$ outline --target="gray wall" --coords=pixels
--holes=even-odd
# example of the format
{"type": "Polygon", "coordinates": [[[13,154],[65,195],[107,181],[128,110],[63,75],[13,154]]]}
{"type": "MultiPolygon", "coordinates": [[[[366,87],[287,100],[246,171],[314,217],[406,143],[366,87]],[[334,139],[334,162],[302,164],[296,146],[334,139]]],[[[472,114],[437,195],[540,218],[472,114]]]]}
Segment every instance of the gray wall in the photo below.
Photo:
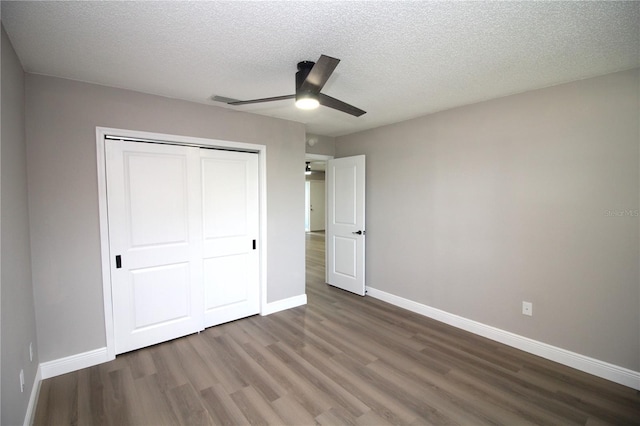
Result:
{"type": "Polygon", "coordinates": [[[309,175],[305,175],[305,180],[308,181],[314,181],[318,180],[320,181],[324,181],[326,173],[323,171],[316,171],[309,175]]]}
{"type": "MultiPolygon", "coordinates": [[[[335,156],[335,138],[333,137],[319,135],[308,133],[306,135],[306,154],[314,154],[331,156],[335,156]],[[310,140],[313,140],[313,146],[308,145],[310,140]]],[[[305,175],[305,181],[325,180],[325,173],[317,171],[311,175],[305,175]]]]}
{"type": "Polygon", "coordinates": [[[26,163],[24,71],[2,26],[1,35],[1,141],[0,189],[1,199],[1,254],[0,278],[1,286],[1,372],[1,425],[15,425],[23,423],[38,364],[36,325],[30,260],[29,223],[27,192],[27,167],[26,163]],[[24,369],[26,386],[23,393],[20,392],[19,379],[20,369],[24,369]],[[29,343],[33,343],[34,357],[32,363],[29,358],[29,343]]]}
{"type": "Polygon", "coordinates": [[[335,138],[333,137],[319,135],[315,134],[307,133],[306,138],[306,153],[333,156],[335,156],[335,138]],[[313,146],[308,145],[310,140],[313,140],[314,142],[313,146]]]}
{"type": "Polygon", "coordinates": [[[267,200],[268,254],[267,265],[268,283],[267,298],[270,302],[305,294],[304,249],[304,183],[303,175],[305,134],[303,124],[129,91],[44,76],[27,74],[26,91],[27,149],[31,219],[33,278],[41,360],[48,361],[105,346],[104,320],[99,241],[95,127],[101,126],[253,143],[267,145],[267,200]]]}
{"type": "Polygon", "coordinates": [[[367,285],[454,314],[640,372],[639,200],[640,80],[638,69],[471,105],[336,139],[336,157],[363,154],[367,155],[367,285]],[[521,301],[533,302],[533,318],[521,315],[521,301]]]}

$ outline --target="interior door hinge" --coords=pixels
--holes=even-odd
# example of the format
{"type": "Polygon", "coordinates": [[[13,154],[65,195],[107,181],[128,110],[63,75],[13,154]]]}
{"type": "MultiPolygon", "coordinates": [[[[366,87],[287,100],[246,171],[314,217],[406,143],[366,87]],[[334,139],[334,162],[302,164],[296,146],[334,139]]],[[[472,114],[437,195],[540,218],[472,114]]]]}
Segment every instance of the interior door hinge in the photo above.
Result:
{"type": "Polygon", "coordinates": [[[256,239],[254,239],[252,243],[252,249],[255,250],[256,250],[256,239]]]}
{"type": "Polygon", "coordinates": [[[116,255],[115,259],[116,263],[116,268],[118,269],[122,267],[121,259],[121,255],[116,255]]]}

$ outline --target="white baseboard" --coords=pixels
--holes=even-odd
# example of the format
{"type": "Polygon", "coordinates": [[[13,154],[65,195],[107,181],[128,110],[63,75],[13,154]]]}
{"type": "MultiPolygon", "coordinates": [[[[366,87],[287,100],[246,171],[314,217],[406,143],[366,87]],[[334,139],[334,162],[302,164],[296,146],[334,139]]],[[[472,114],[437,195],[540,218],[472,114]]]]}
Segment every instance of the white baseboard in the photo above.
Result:
{"type": "Polygon", "coordinates": [[[90,351],[46,362],[40,364],[41,374],[41,379],[46,379],[96,365],[113,360],[115,358],[109,356],[106,347],[90,351]]]}
{"type": "Polygon", "coordinates": [[[307,297],[305,293],[301,295],[289,298],[266,304],[261,313],[262,317],[268,315],[281,311],[305,305],[307,304],[307,297]]]}
{"type": "Polygon", "coordinates": [[[40,385],[42,378],[41,369],[39,365],[33,383],[31,392],[24,421],[24,426],[29,426],[33,424],[36,406],[40,389],[40,385]]]}
{"type": "Polygon", "coordinates": [[[640,391],[640,372],[635,371],[560,348],[462,317],[376,289],[367,286],[367,295],[372,297],[464,330],[553,361],[576,369],[635,389],[640,391]]]}
{"type": "MultiPolygon", "coordinates": [[[[41,363],[39,369],[41,375],[41,379],[46,379],[96,365],[113,360],[115,356],[109,356],[107,348],[105,347],[47,362],[41,363]]],[[[267,304],[262,310],[261,315],[267,315],[306,304],[307,300],[306,294],[301,295],[267,304]]]]}

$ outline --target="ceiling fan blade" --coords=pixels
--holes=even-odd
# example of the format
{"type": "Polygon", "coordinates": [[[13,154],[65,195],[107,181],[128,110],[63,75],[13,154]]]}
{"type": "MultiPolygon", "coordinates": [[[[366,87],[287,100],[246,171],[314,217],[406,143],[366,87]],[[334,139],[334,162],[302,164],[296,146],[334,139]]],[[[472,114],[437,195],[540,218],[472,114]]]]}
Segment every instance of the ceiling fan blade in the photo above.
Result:
{"type": "Polygon", "coordinates": [[[298,90],[301,92],[308,92],[319,93],[322,89],[340,61],[339,59],[333,58],[323,54],[315,64],[298,90]]]}
{"type": "Polygon", "coordinates": [[[318,100],[321,105],[335,109],[352,115],[358,117],[366,113],[365,111],[353,106],[334,98],[324,94],[320,93],[318,96],[318,100]]]}
{"type": "Polygon", "coordinates": [[[259,103],[291,99],[295,99],[295,95],[286,95],[274,97],[265,98],[249,100],[244,101],[232,99],[233,98],[227,98],[219,96],[213,96],[212,100],[226,103],[230,105],[241,105],[259,103]]]}
{"type": "Polygon", "coordinates": [[[295,99],[295,94],[291,94],[293,95],[286,95],[266,98],[256,99],[253,100],[239,101],[228,103],[231,105],[241,105],[257,103],[269,102],[276,101],[291,99],[295,99]]]}
{"type": "Polygon", "coordinates": [[[232,102],[236,102],[240,100],[232,98],[231,98],[215,95],[210,98],[210,99],[217,102],[226,103],[228,104],[232,102]]]}

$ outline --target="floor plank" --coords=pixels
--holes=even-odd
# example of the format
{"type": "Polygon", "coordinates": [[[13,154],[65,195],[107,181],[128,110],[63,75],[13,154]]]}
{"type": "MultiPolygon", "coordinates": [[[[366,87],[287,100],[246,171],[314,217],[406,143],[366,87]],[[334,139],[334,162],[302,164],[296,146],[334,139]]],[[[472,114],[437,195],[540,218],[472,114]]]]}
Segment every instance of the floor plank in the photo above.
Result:
{"type": "Polygon", "coordinates": [[[423,425],[430,424],[497,425],[640,425],[640,394],[635,390],[583,373],[371,298],[354,295],[324,284],[324,234],[308,233],[307,238],[307,305],[265,317],[255,316],[208,329],[203,332],[118,356],[114,361],[42,381],[34,420],[35,425],[237,425],[256,424],[317,425],[423,425]]]}

